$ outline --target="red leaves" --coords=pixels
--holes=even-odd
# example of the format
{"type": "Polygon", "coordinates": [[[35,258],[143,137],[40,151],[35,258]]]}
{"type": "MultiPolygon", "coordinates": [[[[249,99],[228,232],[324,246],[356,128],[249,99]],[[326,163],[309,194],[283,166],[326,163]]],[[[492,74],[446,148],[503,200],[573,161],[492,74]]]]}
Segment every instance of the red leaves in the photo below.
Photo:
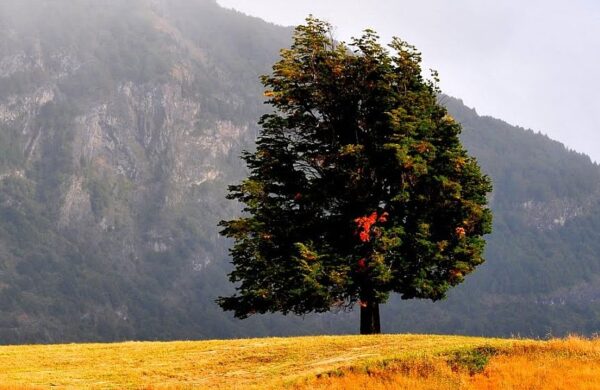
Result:
{"type": "Polygon", "coordinates": [[[362,242],[366,242],[370,241],[370,231],[372,226],[377,220],[377,212],[374,212],[370,215],[357,218],[354,220],[357,224],[359,237],[362,242]]]}
{"type": "Polygon", "coordinates": [[[294,199],[296,201],[300,201],[302,198],[302,194],[298,192],[298,193],[295,194],[294,199]]]}
{"type": "MultiPolygon", "coordinates": [[[[389,216],[389,212],[384,212],[380,215],[375,211],[369,215],[356,218],[354,221],[357,225],[357,230],[356,232],[361,242],[366,243],[371,240],[372,233],[376,238],[382,236],[382,231],[380,228],[372,226],[378,223],[383,223],[387,222],[389,216]]],[[[363,257],[357,261],[358,271],[362,273],[367,271],[367,259],[363,257]]]]}
{"type": "Polygon", "coordinates": [[[389,216],[389,212],[383,212],[379,217],[376,211],[368,216],[358,217],[354,221],[357,225],[357,232],[359,239],[363,242],[369,242],[371,238],[371,228],[376,222],[383,223],[387,222],[389,216]]]}
{"type": "Polygon", "coordinates": [[[465,229],[462,227],[457,227],[455,230],[456,235],[461,239],[465,237],[466,233],[465,229]]]}
{"type": "Polygon", "coordinates": [[[359,234],[359,238],[362,242],[366,242],[370,241],[370,234],[368,232],[362,231],[359,234]]]}

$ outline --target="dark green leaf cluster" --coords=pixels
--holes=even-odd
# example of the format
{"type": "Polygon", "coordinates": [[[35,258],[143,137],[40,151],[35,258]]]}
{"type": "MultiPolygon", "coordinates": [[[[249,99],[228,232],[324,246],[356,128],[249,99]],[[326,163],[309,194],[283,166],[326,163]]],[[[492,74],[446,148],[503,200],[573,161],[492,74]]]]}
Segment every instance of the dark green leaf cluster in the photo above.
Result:
{"type": "Polygon", "coordinates": [[[326,311],[334,307],[350,307],[357,302],[385,302],[390,292],[400,293],[403,298],[442,299],[449,288],[459,283],[482,262],[483,235],[490,232],[491,216],[486,197],[491,190],[490,178],[482,174],[476,161],[466,153],[459,140],[460,127],[437,102],[437,86],[421,76],[420,54],[406,42],[394,38],[389,51],[379,44],[377,35],[370,29],[347,45],[332,40],[330,25],[312,17],[296,29],[292,47],[283,51],[271,74],[262,78],[268,102],[275,110],[261,118],[262,129],[255,152],[243,156],[250,170],[249,178],[230,188],[230,197],[245,204],[245,215],[237,219],[222,222],[223,234],[236,242],[231,252],[235,268],[229,279],[239,285],[237,295],[219,299],[220,305],[240,317],[272,311],[301,313],[326,311]]]}

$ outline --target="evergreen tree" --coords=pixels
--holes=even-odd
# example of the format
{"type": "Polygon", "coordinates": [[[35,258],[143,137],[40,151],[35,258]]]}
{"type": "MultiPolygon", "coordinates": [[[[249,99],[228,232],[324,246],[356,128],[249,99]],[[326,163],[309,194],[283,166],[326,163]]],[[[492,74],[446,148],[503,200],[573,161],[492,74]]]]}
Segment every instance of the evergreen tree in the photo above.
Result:
{"type": "Polygon", "coordinates": [[[393,291],[405,299],[417,298],[442,299],[449,288],[458,284],[483,261],[484,235],[491,231],[491,213],[487,206],[486,194],[491,191],[490,179],[482,173],[474,158],[467,155],[459,140],[460,127],[437,102],[436,74],[432,83],[421,76],[420,55],[415,48],[395,37],[389,51],[380,45],[376,33],[368,29],[348,46],[332,39],[330,24],[310,17],[305,24],[296,28],[292,47],[283,51],[271,74],[262,78],[269,104],[276,110],[260,118],[262,129],[255,152],[242,155],[250,170],[250,176],[240,184],[230,187],[230,198],[243,202],[245,214],[240,218],[221,222],[223,235],[235,239],[231,251],[234,267],[229,279],[238,285],[235,296],[219,298],[218,303],[241,319],[255,313],[276,312],[302,314],[310,312],[324,312],[336,307],[350,309],[357,304],[361,307],[361,333],[380,333],[379,307],[393,291]]]}

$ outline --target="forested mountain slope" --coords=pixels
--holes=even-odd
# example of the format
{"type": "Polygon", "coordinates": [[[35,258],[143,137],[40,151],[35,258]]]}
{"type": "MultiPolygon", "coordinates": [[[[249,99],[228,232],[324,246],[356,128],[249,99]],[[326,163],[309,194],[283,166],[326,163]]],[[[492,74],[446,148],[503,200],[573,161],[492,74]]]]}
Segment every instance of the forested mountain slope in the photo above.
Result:
{"type": "MultiPolygon", "coordinates": [[[[239,322],[215,307],[214,298],[232,289],[226,279],[228,242],[218,237],[216,222],[237,212],[237,206],[223,199],[227,185],[237,181],[246,173],[238,158],[242,149],[251,146],[258,129],[255,123],[264,109],[258,75],[268,72],[280,49],[289,45],[291,31],[219,7],[213,0],[55,0],[11,0],[0,2],[0,343],[138,339],[173,339],[356,331],[354,313],[300,317],[262,316],[239,322]]],[[[494,180],[495,230],[488,245],[487,262],[443,303],[397,302],[387,305],[383,317],[385,332],[398,330],[500,334],[581,331],[591,333],[600,329],[600,194],[600,167],[548,138],[475,113],[453,98],[441,97],[454,116],[465,125],[463,141],[494,180]]]]}
{"type": "Polygon", "coordinates": [[[0,341],[46,341],[87,339],[160,338],[206,337],[223,326],[205,312],[215,297],[214,283],[225,285],[223,270],[207,272],[216,262],[225,263],[226,243],[218,239],[216,224],[224,215],[231,214],[235,206],[224,200],[226,185],[244,174],[238,158],[243,145],[249,145],[257,133],[256,120],[263,109],[258,75],[269,68],[280,48],[288,44],[291,31],[219,8],[213,1],[171,1],[13,0],[0,3],[0,312],[0,341]]]}

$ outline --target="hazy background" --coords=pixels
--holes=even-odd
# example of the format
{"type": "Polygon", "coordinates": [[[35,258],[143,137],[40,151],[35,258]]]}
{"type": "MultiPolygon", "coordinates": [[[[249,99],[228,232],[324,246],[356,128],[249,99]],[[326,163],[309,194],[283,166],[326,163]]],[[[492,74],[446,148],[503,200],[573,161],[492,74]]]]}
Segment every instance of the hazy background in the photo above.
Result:
{"type": "Polygon", "coordinates": [[[531,0],[526,2],[514,0],[495,1],[487,0],[424,0],[420,1],[392,0],[307,0],[290,2],[277,0],[217,0],[222,5],[283,25],[298,25],[310,13],[327,20],[337,27],[337,39],[346,40],[366,27],[375,28],[386,42],[395,35],[417,46],[423,54],[425,68],[434,68],[440,72],[442,89],[449,94],[463,99],[467,105],[475,107],[480,114],[492,115],[514,124],[540,131],[576,150],[590,155],[596,161],[600,163],[600,75],[597,70],[600,57],[600,2],[592,0],[551,1],[531,0]]]}

